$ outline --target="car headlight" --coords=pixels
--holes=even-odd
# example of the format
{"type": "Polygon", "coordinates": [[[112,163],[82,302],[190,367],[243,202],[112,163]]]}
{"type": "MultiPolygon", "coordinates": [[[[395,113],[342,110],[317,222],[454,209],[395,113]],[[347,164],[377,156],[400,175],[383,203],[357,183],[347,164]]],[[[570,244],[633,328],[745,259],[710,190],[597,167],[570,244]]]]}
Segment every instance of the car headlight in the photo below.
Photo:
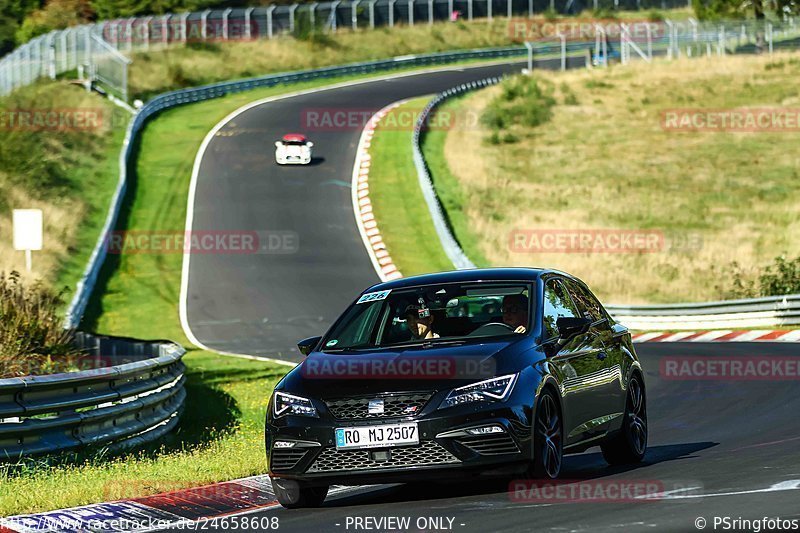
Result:
{"type": "Polygon", "coordinates": [[[305,398],[281,392],[275,391],[273,399],[273,411],[275,418],[277,418],[288,415],[293,415],[313,417],[318,417],[317,412],[311,401],[305,398]]]}
{"type": "Polygon", "coordinates": [[[449,407],[466,403],[480,401],[503,401],[508,398],[512,390],[518,374],[512,374],[493,378],[465,386],[453,389],[443,401],[439,408],[449,407]]]}

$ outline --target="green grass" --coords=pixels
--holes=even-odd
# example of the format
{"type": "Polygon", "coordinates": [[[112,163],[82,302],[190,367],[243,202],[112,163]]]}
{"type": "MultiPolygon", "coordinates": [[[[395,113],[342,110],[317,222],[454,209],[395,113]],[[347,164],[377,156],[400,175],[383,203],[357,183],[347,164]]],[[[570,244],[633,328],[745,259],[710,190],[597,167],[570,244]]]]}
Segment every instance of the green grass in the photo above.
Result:
{"type": "MultiPolygon", "coordinates": [[[[777,255],[797,256],[800,250],[794,236],[800,226],[800,210],[796,201],[800,191],[794,146],[797,133],[764,131],[748,133],[674,131],[662,127],[662,112],[677,109],[723,109],[743,107],[794,108],[800,94],[792,81],[800,72],[800,61],[794,52],[774,56],[698,59],[561,73],[539,71],[537,77],[554,88],[555,104],[551,120],[534,127],[516,123],[503,131],[513,136],[513,142],[498,144],[487,142],[491,131],[486,125],[473,132],[448,131],[444,143],[424,147],[430,160],[444,153],[447,170],[436,171],[444,178],[438,193],[458,197],[450,216],[470,222],[456,229],[460,240],[476,244],[491,265],[548,266],[571,272],[585,280],[603,300],[618,303],[652,303],[713,300],[727,295],[732,276],[728,266],[733,260],[753,272],[771,263],[777,255]],[[509,239],[515,230],[561,231],[567,229],[660,231],[665,241],[657,253],[531,253],[510,248],[509,239]]],[[[501,96],[502,88],[493,88],[468,95],[462,103],[479,113],[501,96]]]]}
{"type": "Polygon", "coordinates": [[[94,113],[97,118],[94,126],[63,130],[56,128],[34,129],[8,125],[0,128],[0,271],[19,270],[27,281],[40,279],[50,286],[74,288],[93,249],[118,179],[117,159],[124,135],[128,115],[97,94],[91,94],[78,87],[61,83],[42,83],[23,88],[0,100],[0,111],[4,116],[11,111],[43,112],[56,111],[73,118],[78,113],[94,113]],[[41,208],[44,215],[44,249],[33,253],[33,273],[24,273],[24,255],[11,248],[11,211],[18,208],[41,208]]]}
{"type": "Polygon", "coordinates": [[[263,473],[266,467],[263,439],[263,424],[269,393],[286,368],[274,364],[227,357],[200,351],[191,351],[184,359],[188,367],[186,409],[176,431],[161,440],[158,447],[110,457],[101,454],[83,455],[60,464],[31,461],[24,464],[0,469],[0,516],[36,512],[157,493],[263,473]]]}
{"type": "MultiPolygon", "coordinates": [[[[490,266],[482,251],[476,234],[468,228],[472,222],[466,215],[464,208],[465,199],[463,191],[458,182],[458,178],[451,172],[444,155],[444,146],[449,130],[443,129],[432,129],[425,135],[422,145],[422,151],[431,173],[437,193],[447,215],[452,229],[462,249],[470,260],[478,267],[490,266]]],[[[445,101],[435,113],[450,114],[459,117],[468,116],[469,107],[464,105],[464,97],[457,97],[445,101]]]]}
{"type": "Polygon", "coordinates": [[[397,115],[417,114],[431,97],[425,97],[412,100],[391,111],[378,125],[369,150],[372,163],[369,179],[370,187],[370,197],[375,215],[388,250],[399,271],[405,276],[447,270],[452,270],[453,266],[442,249],[427,206],[419,185],[416,169],[413,162],[411,145],[412,133],[408,128],[385,127],[395,122],[397,115]]]}

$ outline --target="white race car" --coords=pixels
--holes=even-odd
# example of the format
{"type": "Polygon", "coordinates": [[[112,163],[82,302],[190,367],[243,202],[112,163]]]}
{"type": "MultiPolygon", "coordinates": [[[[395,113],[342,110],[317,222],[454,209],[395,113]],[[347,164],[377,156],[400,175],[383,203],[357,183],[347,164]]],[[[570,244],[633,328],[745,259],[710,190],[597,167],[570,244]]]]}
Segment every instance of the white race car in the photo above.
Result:
{"type": "Polygon", "coordinates": [[[276,149],[275,154],[277,164],[281,165],[292,164],[299,164],[304,165],[310,163],[312,158],[311,151],[313,143],[308,140],[306,136],[302,134],[291,133],[283,136],[281,140],[275,142],[276,149]]]}

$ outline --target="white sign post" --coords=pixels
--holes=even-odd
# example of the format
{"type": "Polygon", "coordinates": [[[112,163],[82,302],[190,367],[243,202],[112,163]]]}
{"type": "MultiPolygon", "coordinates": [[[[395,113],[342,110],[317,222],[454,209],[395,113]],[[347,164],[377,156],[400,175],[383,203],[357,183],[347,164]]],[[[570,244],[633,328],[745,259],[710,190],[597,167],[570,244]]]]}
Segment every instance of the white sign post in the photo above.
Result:
{"type": "Polygon", "coordinates": [[[43,218],[41,209],[15,209],[13,212],[13,241],[14,249],[20,251],[25,251],[26,263],[26,269],[30,272],[32,268],[32,262],[31,251],[35,250],[38,251],[42,249],[43,237],[43,218]]]}

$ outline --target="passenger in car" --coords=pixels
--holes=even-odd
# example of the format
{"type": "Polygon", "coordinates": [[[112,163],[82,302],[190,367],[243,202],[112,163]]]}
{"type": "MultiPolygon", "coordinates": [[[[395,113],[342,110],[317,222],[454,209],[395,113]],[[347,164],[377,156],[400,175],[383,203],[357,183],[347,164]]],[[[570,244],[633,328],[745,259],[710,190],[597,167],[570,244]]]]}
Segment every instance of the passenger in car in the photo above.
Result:
{"type": "Polygon", "coordinates": [[[513,328],[514,332],[521,334],[527,332],[528,316],[528,309],[529,305],[527,296],[519,293],[514,295],[508,295],[503,298],[502,310],[503,316],[503,323],[513,328]]]}

